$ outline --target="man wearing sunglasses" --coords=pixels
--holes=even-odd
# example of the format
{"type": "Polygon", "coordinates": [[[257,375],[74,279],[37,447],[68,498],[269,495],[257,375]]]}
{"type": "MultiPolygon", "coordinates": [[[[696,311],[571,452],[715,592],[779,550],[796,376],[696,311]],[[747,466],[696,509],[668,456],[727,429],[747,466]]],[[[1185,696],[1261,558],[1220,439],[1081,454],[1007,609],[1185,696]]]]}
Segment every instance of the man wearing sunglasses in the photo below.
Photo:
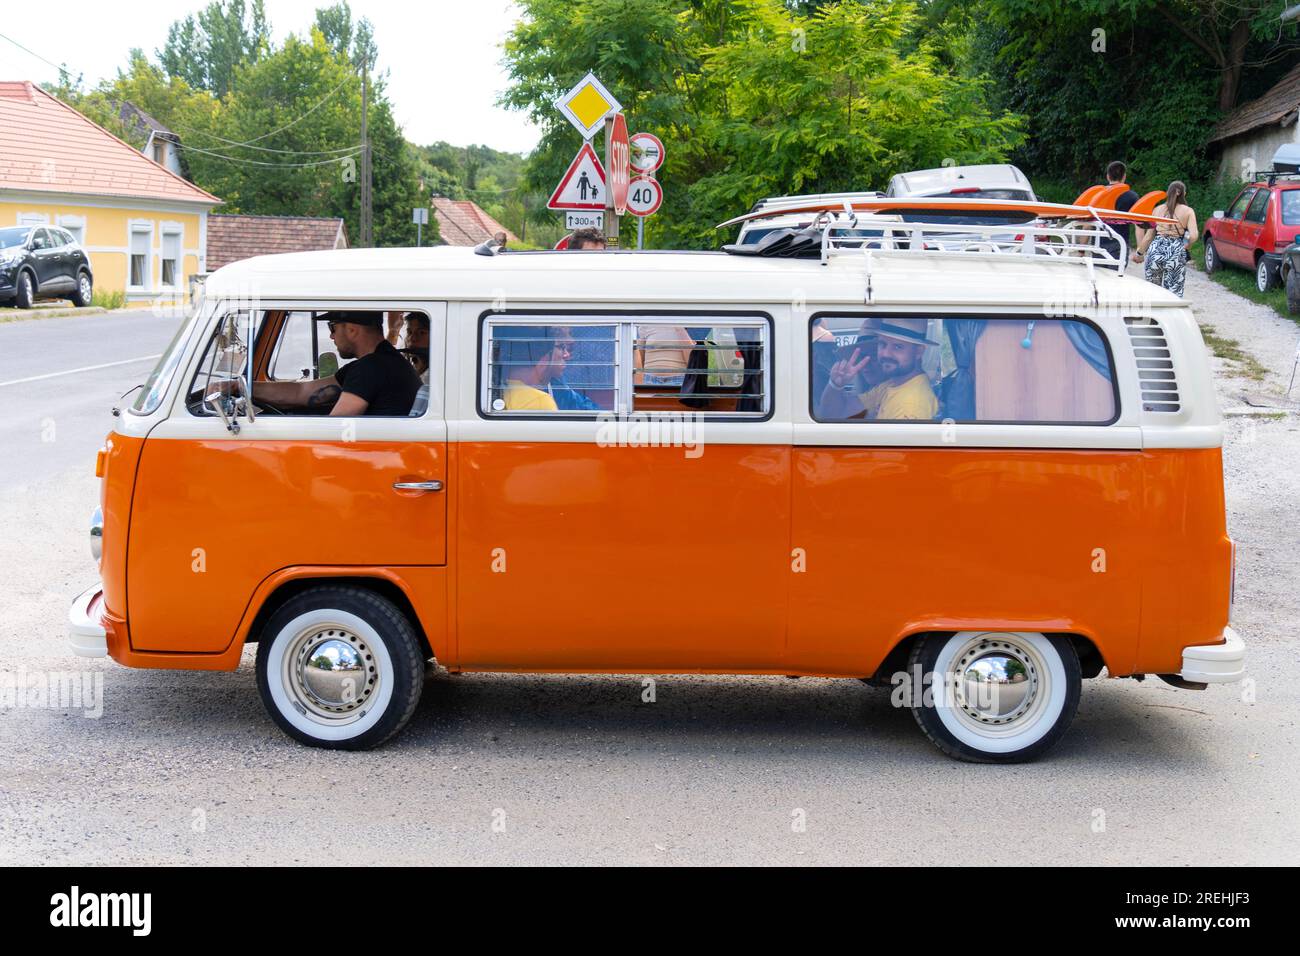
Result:
{"type": "Polygon", "coordinates": [[[383,314],[379,312],[333,311],[318,315],[315,320],[325,322],[340,358],[356,360],[341,367],[330,377],[304,382],[256,382],[254,389],[255,397],[282,407],[339,416],[408,416],[421,385],[421,378],[409,361],[388,342],[383,333],[383,314]]]}

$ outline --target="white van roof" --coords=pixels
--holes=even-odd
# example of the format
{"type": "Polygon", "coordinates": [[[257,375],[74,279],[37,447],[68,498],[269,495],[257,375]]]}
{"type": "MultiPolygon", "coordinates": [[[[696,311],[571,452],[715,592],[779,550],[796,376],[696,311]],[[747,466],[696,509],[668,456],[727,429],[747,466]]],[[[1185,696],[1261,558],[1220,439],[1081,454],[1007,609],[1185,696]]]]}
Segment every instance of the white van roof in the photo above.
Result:
{"type": "Polygon", "coordinates": [[[1183,300],[1133,274],[1122,276],[1107,268],[1087,269],[1082,260],[1039,256],[971,257],[968,261],[960,254],[936,256],[906,251],[874,252],[869,261],[861,254],[838,254],[823,263],[817,259],[777,259],[731,255],[721,252],[649,251],[538,251],[479,255],[467,247],[359,248],[259,256],[233,263],[214,272],[205,283],[207,297],[239,300],[382,301],[452,300],[560,303],[766,304],[798,300],[810,307],[909,304],[967,309],[1001,305],[1043,307],[1044,303],[1072,303],[1080,307],[1113,304],[1184,307],[1183,300]],[[871,302],[864,297],[870,270],[871,302]]]}

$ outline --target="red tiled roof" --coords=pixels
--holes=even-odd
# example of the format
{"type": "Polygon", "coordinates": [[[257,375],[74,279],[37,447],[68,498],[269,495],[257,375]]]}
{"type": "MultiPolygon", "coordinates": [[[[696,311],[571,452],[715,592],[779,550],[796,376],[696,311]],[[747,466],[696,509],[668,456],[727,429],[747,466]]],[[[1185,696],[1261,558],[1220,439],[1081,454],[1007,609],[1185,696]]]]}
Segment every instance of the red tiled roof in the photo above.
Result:
{"type": "Polygon", "coordinates": [[[1297,110],[1300,106],[1300,65],[1297,65],[1276,84],[1261,96],[1238,107],[1219,121],[1209,141],[1213,142],[1245,133],[1265,125],[1287,125],[1288,118],[1294,123],[1297,110]]]}
{"type": "Polygon", "coordinates": [[[432,200],[435,217],[438,223],[442,240],[451,246],[475,246],[493,237],[496,233],[505,232],[509,241],[517,243],[518,238],[473,202],[466,200],[458,201],[445,198],[436,198],[432,200]]]}
{"type": "Polygon", "coordinates": [[[260,255],[346,248],[347,240],[343,218],[310,218],[306,217],[209,214],[208,219],[206,268],[210,272],[232,262],[260,255]]]}
{"type": "Polygon", "coordinates": [[[0,189],[65,193],[216,204],[222,201],[165,168],[29,81],[0,81],[0,189]]]}

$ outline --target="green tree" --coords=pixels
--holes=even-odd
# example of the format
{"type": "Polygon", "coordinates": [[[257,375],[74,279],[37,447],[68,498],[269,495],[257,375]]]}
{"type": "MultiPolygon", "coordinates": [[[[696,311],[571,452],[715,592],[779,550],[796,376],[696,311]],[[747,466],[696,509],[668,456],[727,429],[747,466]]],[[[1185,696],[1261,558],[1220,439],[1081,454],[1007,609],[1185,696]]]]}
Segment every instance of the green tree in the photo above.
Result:
{"type": "MultiPolygon", "coordinates": [[[[290,35],[283,47],[238,70],[236,89],[221,109],[221,140],[209,148],[226,158],[213,158],[209,171],[211,189],[237,211],[284,215],[334,215],[346,218],[351,242],[357,242],[360,205],[360,120],[361,78],[348,56],[337,53],[319,30],[313,29],[309,39],[290,35]]],[[[415,230],[410,211],[420,200],[416,160],[397,126],[381,80],[372,83],[368,115],[368,133],[372,149],[374,228],[376,245],[408,245],[414,242],[415,230]]]]}
{"type": "Polygon", "coordinates": [[[165,45],[157,54],[164,70],[170,75],[184,79],[191,88],[208,90],[218,97],[224,97],[232,89],[237,68],[260,58],[270,48],[270,25],[265,16],[264,0],[254,0],[250,10],[242,0],[212,0],[204,10],[171,24],[165,45]]]}
{"type": "Polygon", "coordinates": [[[713,247],[722,239],[712,227],[767,194],[878,188],[897,170],[938,165],[946,158],[961,162],[1000,161],[1022,141],[1019,117],[990,109],[984,80],[945,68],[930,42],[916,42],[917,5],[909,0],[804,4],[805,14],[778,0],[523,0],[524,15],[504,47],[513,83],[502,99],[505,105],[527,111],[544,133],[525,171],[528,185],[539,190],[554,185],[579,144],[579,137],[554,109],[551,102],[591,68],[622,103],[632,131],[655,132],[666,144],[667,162],[658,175],[665,185],[665,205],[646,225],[653,245],[713,247]]]}
{"type": "MultiPolygon", "coordinates": [[[[1215,74],[1218,110],[1227,111],[1237,104],[1243,75],[1249,63],[1260,58],[1248,52],[1253,39],[1274,47],[1283,43],[1283,37],[1295,38],[1295,26],[1283,29],[1278,18],[1290,0],[1074,0],[1059,0],[1047,6],[1036,0],[995,0],[987,5],[992,13],[1007,23],[1016,23],[1018,38],[1041,51],[1061,30],[1086,32],[1090,38],[1096,39],[1095,31],[1113,32],[1120,41],[1137,26],[1149,26],[1153,42],[1145,51],[1149,78],[1168,74],[1165,53],[1178,43],[1187,42],[1199,52],[1199,69],[1215,74]]],[[[1293,53],[1294,44],[1284,43],[1293,53]]]]}
{"type": "Polygon", "coordinates": [[[363,60],[373,67],[377,57],[377,48],[373,36],[373,27],[368,19],[363,18],[359,21],[354,21],[350,5],[347,0],[340,0],[332,6],[317,9],[315,24],[336,54],[350,58],[353,63],[360,66],[363,60]]]}
{"type": "Polygon", "coordinates": [[[996,105],[1027,116],[1027,139],[1013,157],[1038,182],[1063,181],[1063,198],[1072,199],[1080,187],[1100,181],[1106,162],[1124,158],[1143,188],[1162,187],[1171,179],[1205,180],[1215,172],[1206,142],[1223,110],[1262,92],[1294,63],[1295,29],[1277,23],[1281,2],[1250,0],[1236,5],[1196,0],[1064,0],[1049,7],[1023,0],[943,0],[927,7],[926,35],[962,38],[950,46],[963,61],[961,68],[991,74],[996,105]]]}

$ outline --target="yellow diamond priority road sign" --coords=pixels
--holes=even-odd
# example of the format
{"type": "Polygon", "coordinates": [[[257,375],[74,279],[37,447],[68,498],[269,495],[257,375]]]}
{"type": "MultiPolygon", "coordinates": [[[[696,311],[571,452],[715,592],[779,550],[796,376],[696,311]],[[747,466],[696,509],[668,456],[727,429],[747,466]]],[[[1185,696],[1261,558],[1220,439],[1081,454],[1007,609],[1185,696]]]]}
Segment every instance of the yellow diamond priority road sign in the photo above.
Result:
{"type": "Polygon", "coordinates": [[[556,107],[579,131],[585,140],[589,140],[599,131],[606,116],[612,112],[620,112],[621,105],[590,71],[583,79],[554,103],[556,107]]]}

